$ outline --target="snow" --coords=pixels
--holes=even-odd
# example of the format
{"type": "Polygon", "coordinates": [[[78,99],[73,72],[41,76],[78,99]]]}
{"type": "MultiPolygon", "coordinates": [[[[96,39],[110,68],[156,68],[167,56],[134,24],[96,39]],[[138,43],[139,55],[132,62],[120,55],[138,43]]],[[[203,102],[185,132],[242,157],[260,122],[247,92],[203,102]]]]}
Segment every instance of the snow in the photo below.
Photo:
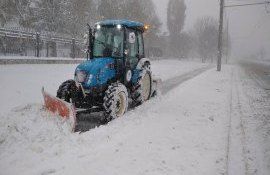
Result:
{"type": "Polygon", "coordinates": [[[199,62],[189,61],[181,61],[170,59],[172,60],[162,60],[151,62],[152,63],[151,68],[156,76],[161,78],[163,82],[164,81],[170,79],[170,78],[185,74],[186,73],[191,72],[191,71],[199,68],[208,66],[210,64],[203,64],[199,62]]]}
{"type": "MultiPolygon", "coordinates": [[[[68,123],[47,113],[42,107],[42,102],[40,90],[42,85],[46,85],[46,89],[53,94],[61,81],[72,77],[75,65],[9,65],[0,67],[1,92],[0,111],[0,164],[1,174],[63,174],[67,175],[78,174],[95,174],[99,175],[110,174],[185,174],[189,175],[212,174],[269,174],[269,143],[269,133],[270,123],[263,122],[267,116],[267,101],[262,101],[264,94],[238,67],[233,65],[223,66],[222,72],[216,72],[214,68],[207,71],[183,83],[166,94],[153,99],[139,107],[128,112],[124,117],[114,120],[107,125],[96,128],[84,133],[71,133],[68,123]],[[243,108],[238,108],[240,103],[243,108]]],[[[173,60],[165,60],[161,61],[154,61],[152,66],[153,72],[162,77],[164,82],[169,79],[206,66],[206,64],[173,60]]]]}

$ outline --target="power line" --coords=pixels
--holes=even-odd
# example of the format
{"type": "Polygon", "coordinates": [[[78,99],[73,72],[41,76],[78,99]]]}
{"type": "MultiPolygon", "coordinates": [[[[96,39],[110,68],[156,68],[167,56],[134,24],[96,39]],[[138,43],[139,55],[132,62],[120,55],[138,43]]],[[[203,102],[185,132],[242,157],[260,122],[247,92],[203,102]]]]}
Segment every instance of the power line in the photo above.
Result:
{"type": "Polygon", "coordinates": [[[236,7],[246,6],[261,5],[266,4],[270,4],[270,1],[266,1],[266,2],[250,3],[242,4],[226,5],[223,7],[227,8],[236,7]]]}

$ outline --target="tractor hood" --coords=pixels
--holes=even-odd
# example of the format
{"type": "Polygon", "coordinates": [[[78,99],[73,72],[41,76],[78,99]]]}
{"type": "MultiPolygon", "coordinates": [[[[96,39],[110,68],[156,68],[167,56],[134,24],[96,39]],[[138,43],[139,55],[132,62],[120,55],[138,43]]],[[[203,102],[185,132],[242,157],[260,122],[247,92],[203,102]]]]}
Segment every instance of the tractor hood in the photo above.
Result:
{"type": "Polygon", "coordinates": [[[115,63],[113,58],[94,58],[94,59],[86,61],[77,66],[77,69],[75,70],[87,71],[85,72],[95,74],[95,72],[96,72],[100,69],[102,69],[106,67],[106,65],[115,63]]]}
{"type": "Polygon", "coordinates": [[[95,58],[91,60],[86,61],[77,66],[75,73],[75,80],[80,82],[86,88],[87,88],[104,85],[105,84],[115,76],[114,63],[114,59],[112,58],[107,57],[105,58],[95,58]],[[81,76],[79,74],[85,74],[81,76]]]}

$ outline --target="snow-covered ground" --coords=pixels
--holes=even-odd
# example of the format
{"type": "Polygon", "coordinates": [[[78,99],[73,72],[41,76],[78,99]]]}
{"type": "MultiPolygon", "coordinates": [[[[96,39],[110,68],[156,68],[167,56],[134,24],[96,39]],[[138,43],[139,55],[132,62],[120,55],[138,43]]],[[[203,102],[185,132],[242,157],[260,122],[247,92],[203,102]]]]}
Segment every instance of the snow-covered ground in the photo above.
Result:
{"type": "MultiPolygon", "coordinates": [[[[216,72],[215,69],[211,69],[173,89],[165,95],[160,96],[129,112],[122,118],[117,119],[104,126],[96,128],[84,133],[71,133],[68,124],[61,120],[50,116],[41,106],[42,101],[40,93],[41,86],[45,85],[49,92],[54,94],[60,82],[72,76],[75,65],[13,65],[11,66],[1,66],[0,73],[1,86],[0,91],[2,97],[0,103],[0,161],[0,174],[40,174],[44,175],[51,174],[95,174],[99,175],[110,174],[183,174],[192,175],[205,174],[209,175],[224,174],[269,174],[270,166],[269,134],[270,122],[266,123],[269,107],[269,102],[264,92],[235,65],[224,66],[222,72],[216,72]]],[[[206,66],[199,63],[169,60],[154,62],[152,67],[154,72],[162,78],[164,82],[169,79],[206,66]]]]}

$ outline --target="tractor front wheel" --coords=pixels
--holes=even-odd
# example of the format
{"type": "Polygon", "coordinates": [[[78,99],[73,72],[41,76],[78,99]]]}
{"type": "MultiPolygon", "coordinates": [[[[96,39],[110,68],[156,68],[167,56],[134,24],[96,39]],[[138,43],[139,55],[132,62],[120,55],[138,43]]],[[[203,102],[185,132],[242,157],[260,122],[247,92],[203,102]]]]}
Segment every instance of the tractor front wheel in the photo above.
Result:
{"type": "Polygon", "coordinates": [[[111,85],[110,85],[106,91],[105,93],[103,106],[105,111],[105,114],[107,122],[112,120],[113,119],[123,116],[127,110],[128,106],[128,93],[126,88],[123,84],[119,83],[115,83],[111,85]]]}
{"type": "Polygon", "coordinates": [[[73,80],[67,80],[59,86],[59,88],[57,92],[57,97],[69,103],[71,103],[75,104],[76,107],[80,107],[81,105],[82,97],[82,93],[76,85],[76,82],[73,80]]]}

